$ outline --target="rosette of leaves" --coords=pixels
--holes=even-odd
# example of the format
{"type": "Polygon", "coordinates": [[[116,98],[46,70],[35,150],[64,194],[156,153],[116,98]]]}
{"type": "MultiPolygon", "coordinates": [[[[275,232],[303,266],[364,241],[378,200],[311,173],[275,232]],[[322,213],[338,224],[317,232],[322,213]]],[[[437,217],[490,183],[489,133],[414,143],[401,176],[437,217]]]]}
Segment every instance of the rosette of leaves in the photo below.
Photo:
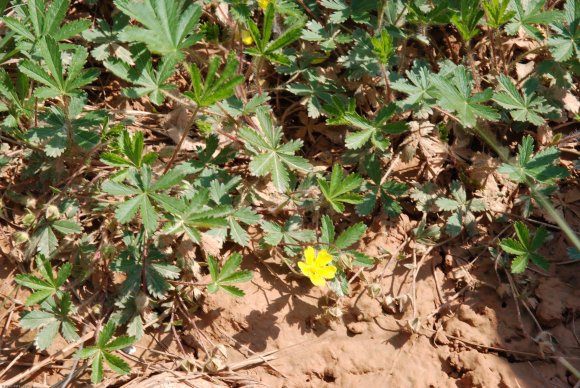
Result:
{"type": "Polygon", "coordinates": [[[476,224],[475,213],[485,211],[485,204],[483,200],[474,198],[467,200],[465,189],[459,181],[453,181],[450,186],[451,198],[438,198],[435,202],[439,210],[451,213],[447,218],[446,223],[446,231],[449,236],[454,237],[460,234],[465,227],[471,236],[476,232],[476,224]]]}
{"type": "Polygon", "coordinates": [[[362,223],[358,223],[350,226],[343,231],[337,236],[335,230],[334,221],[327,215],[323,215],[322,220],[320,242],[320,247],[327,250],[330,255],[335,259],[335,263],[338,264],[335,278],[330,281],[330,285],[337,294],[343,296],[348,294],[348,282],[346,276],[345,270],[350,269],[354,266],[371,267],[374,265],[374,260],[370,257],[362,253],[355,250],[349,249],[359,241],[366,231],[367,227],[362,223]]]}

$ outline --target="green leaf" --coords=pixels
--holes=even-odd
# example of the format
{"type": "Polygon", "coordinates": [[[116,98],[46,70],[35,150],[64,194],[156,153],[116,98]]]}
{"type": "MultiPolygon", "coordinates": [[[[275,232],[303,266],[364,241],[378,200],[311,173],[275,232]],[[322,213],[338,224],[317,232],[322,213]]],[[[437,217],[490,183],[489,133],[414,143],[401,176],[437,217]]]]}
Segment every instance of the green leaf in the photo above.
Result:
{"type": "Polygon", "coordinates": [[[54,321],[55,321],[54,315],[49,312],[37,310],[35,310],[28,312],[24,313],[19,322],[21,327],[24,329],[35,329],[46,325],[54,321]]]}
{"type": "Polygon", "coordinates": [[[139,22],[145,27],[127,26],[120,35],[121,40],[145,43],[151,52],[179,60],[183,58],[183,52],[198,41],[201,35],[192,33],[196,28],[203,9],[199,5],[190,3],[183,0],[115,0],[115,5],[122,12],[139,22]]]}
{"type": "Polygon", "coordinates": [[[527,267],[528,261],[529,261],[528,256],[529,255],[520,255],[522,256],[518,256],[512,261],[511,268],[511,272],[515,274],[522,273],[524,272],[527,267]]]}
{"type": "Polygon", "coordinates": [[[493,100],[504,108],[509,110],[512,117],[515,121],[529,122],[536,125],[541,125],[546,123],[541,114],[549,113],[552,109],[544,98],[536,95],[530,89],[524,89],[525,92],[522,96],[517,90],[511,79],[502,74],[498,78],[500,84],[505,93],[494,93],[493,100]]]}
{"type": "Polygon", "coordinates": [[[336,239],[334,244],[337,248],[341,249],[345,249],[358,242],[365,232],[367,228],[365,224],[361,223],[356,224],[349,227],[340,234],[336,239]]]}
{"type": "Polygon", "coordinates": [[[526,248],[518,241],[513,239],[505,238],[507,239],[502,239],[500,243],[500,247],[507,253],[515,255],[521,255],[526,253],[526,248]]]}
{"type": "Polygon", "coordinates": [[[234,74],[240,62],[235,58],[235,55],[232,51],[229,55],[221,76],[217,79],[216,74],[220,60],[217,56],[213,58],[209,65],[206,78],[202,81],[201,76],[201,72],[199,68],[196,64],[192,64],[189,69],[192,80],[192,88],[191,92],[185,92],[184,95],[194,101],[198,106],[203,107],[211,106],[217,102],[228,98],[234,95],[235,87],[244,81],[244,76],[234,74]]]}
{"type": "Polygon", "coordinates": [[[245,147],[254,155],[249,166],[252,173],[257,176],[263,176],[270,175],[277,190],[284,193],[288,188],[290,180],[289,173],[289,169],[298,170],[306,172],[310,171],[311,165],[304,159],[293,154],[302,147],[302,140],[294,140],[284,144],[280,143],[282,135],[282,128],[274,126],[271,116],[266,108],[260,107],[256,111],[262,134],[251,128],[245,127],[240,129],[239,136],[245,143],[245,147]]]}
{"type": "Polygon", "coordinates": [[[61,233],[66,235],[69,234],[81,233],[83,229],[82,229],[81,225],[80,225],[73,221],[67,220],[59,220],[52,222],[51,225],[54,229],[61,233]]]}
{"type": "Polygon", "coordinates": [[[542,33],[535,25],[546,25],[560,20],[562,16],[561,12],[552,10],[547,12],[544,8],[545,0],[534,0],[526,1],[524,6],[523,0],[512,0],[515,12],[515,14],[509,23],[505,27],[506,32],[510,35],[516,35],[521,30],[525,31],[527,34],[539,41],[543,41],[544,37],[542,33]]]}
{"type": "Polygon", "coordinates": [[[243,291],[236,287],[230,285],[230,284],[250,281],[254,275],[249,271],[236,271],[242,261],[242,255],[236,252],[228,258],[220,270],[216,261],[212,256],[208,256],[208,265],[213,283],[207,286],[210,293],[214,293],[221,289],[237,297],[241,297],[245,295],[243,291]]]}
{"type": "Polygon", "coordinates": [[[102,354],[107,365],[115,372],[122,375],[130,373],[131,367],[123,360],[121,358],[107,352],[103,352],[102,354]]]}
{"type": "Polygon", "coordinates": [[[91,365],[92,372],[91,373],[91,381],[95,384],[96,384],[102,381],[103,377],[103,353],[100,351],[96,353],[91,365]]]}
{"type": "Polygon", "coordinates": [[[323,215],[322,217],[321,236],[321,240],[323,243],[330,244],[334,242],[335,234],[335,229],[334,224],[331,218],[327,215],[323,215]]]}
{"type": "Polygon", "coordinates": [[[456,69],[451,80],[439,75],[432,76],[432,81],[438,92],[438,104],[443,110],[456,112],[458,118],[465,127],[473,127],[477,124],[477,119],[480,118],[490,121],[497,121],[500,116],[494,109],[480,104],[491,99],[493,92],[489,89],[472,95],[473,82],[472,78],[464,66],[460,65],[456,69]]]}
{"type": "Polygon", "coordinates": [[[43,350],[48,349],[53,342],[58,332],[60,326],[60,322],[55,321],[49,323],[40,330],[36,337],[35,342],[38,349],[43,350]]]}
{"type": "Polygon", "coordinates": [[[363,178],[357,174],[350,174],[345,176],[343,169],[340,165],[335,164],[332,171],[330,184],[325,180],[319,178],[318,181],[320,188],[325,198],[332,207],[339,213],[343,213],[345,209],[344,203],[357,204],[362,202],[362,198],[359,194],[355,194],[350,191],[360,188],[363,181],[363,178]]]}

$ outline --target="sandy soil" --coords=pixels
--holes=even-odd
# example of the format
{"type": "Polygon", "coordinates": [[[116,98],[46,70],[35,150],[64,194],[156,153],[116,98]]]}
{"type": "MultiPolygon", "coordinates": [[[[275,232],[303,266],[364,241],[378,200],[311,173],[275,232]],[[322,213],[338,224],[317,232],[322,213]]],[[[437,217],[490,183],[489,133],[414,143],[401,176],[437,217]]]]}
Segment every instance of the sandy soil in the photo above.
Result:
{"type": "MultiPolygon", "coordinates": [[[[424,247],[409,245],[402,260],[390,258],[384,252],[395,254],[416,224],[404,215],[396,222],[379,217],[370,225],[360,248],[375,257],[385,256],[373,270],[362,272],[352,284],[349,298],[333,299],[327,288],[317,288],[263,251],[261,256],[248,255],[243,267],[255,272],[254,281],[243,285],[247,297],[239,300],[222,293],[208,295],[191,314],[191,320],[172,330],[152,330],[137,344],[136,353],[129,357],[135,372],[125,378],[109,373],[102,386],[158,387],[208,386],[331,387],[571,387],[578,382],[557,360],[560,355],[580,369],[580,343],[575,332],[575,318],[580,310],[580,294],[577,273],[579,263],[567,263],[562,237],[558,233],[543,253],[553,263],[549,275],[529,270],[522,276],[513,277],[494,264],[486,250],[499,231],[481,233],[479,239],[468,246],[442,244],[424,255],[424,247]],[[187,374],[184,353],[194,362],[219,371],[210,376],[192,370],[187,374]],[[209,364],[202,347],[215,355],[209,364]],[[414,267],[416,271],[416,299],[413,303],[414,267]],[[174,333],[179,335],[183,347],[176,345],[174,333]],[[413,250],[417,266],[413,266],[413,250]]],[[[45,354],[35,354],[30,347],[36,333],[23,331],[18,327],[18,313],[1,310],[2,324],[0,372],[17,357],[16,361],[1,378],[0,382],[21,372],[65,346],[64,342],[58,343],[45,354]]],[[[74,366],[74,356],[57,357],[54,363],[33,376],[37,387],[49,386],[63,380],[74,366]]],[[[0,296],[12,295],[15,268],[4,256],[0,261],[0,296]]],[[[72,381],[72,386],[89,386],[89,368],[72,381]]],[[[12,298],[23,301],[27,295],[22,291],[12,298]]]]}

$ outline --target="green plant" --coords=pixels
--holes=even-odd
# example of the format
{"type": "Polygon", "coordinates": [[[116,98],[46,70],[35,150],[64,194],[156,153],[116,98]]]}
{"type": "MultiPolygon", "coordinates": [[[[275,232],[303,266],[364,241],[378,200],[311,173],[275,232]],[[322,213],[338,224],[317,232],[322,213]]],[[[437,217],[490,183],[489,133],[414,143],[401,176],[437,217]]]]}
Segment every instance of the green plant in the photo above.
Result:
{"type": "Polygon", "coordinates": [[[345,210],[345,204],[360,204],[363,200],[362,195],[352,192],[352,191],[360,188],[364,178],[357,174],[348,174],[345,176],[342,166],[335,164],[333,167],[330,182],[324,179],[318,178],[318,183],[321,191],[327,201],[336,212],[343,213],[345,210]]]}
{"type": "Polygon", "coordinates": [[[103,369],[105,363],[115,372],[122,375],[130,373],[131,369],[129,365],[121,358],[113,354],[113,352],[127,347],[134,343],[135,338],[130,336],[122,336],[112,339],[117,327],[114,322],[110,321],[102,328],[96,341],[95,345],[86,347],[79,351],[78,356],[82,359],[90,359],[92,371],[91,376],[91,380],[95,385],[103,380],[103,369]]]}
{"type": "Polygon", "coordinates": [[[253,276],[251,272],[246,270],[236,271],[242,261],[242,255],[236,252],[230,255],[230,256],[223,265],[221,269],[218,266],[216,259],[211,256],[208,256],[207,260],[212,282],[207,287],[209,293],[214,293],[221,289],[222,290],[236,297],[242,297],[246,294],[242,290],[232,284],[250,281],[253,276]]]}
{"type": "Polygon", "coordinates": [[[522,222],[517,221],[514,225],[517,239],[508,238],[500,240],[500,247],[507,253],[515,256],[511,265],[511,273],[521,273],[525,271],[530,261],[543,269],[547,271],[550,266],[543,256],[537,253],[538,249],[543,245],[547,237],[547,230],[543,227],[538,228],[535,234],[531,235],[526,225],[522,222]]]}
{"type": "Polygon", "coordinates": [[[264,176],[269,174],[276,189],[281,192],[285,192],[288,188],[290,184],[289,168],[305,172],[309,171],[311,167],[309,163],[303,158],[294,154],[302,147],[302,140],[293,140],[281,145],[282,132],[282,128],[275,126],[267,109],[261,107],[256,110],[258,122],[260,126],[259,132],[255,129],[247,127],[241,128],[239,134],[244,141],[245,147],[253,154],[251,162],[249,166],[253,174],[257,176],[264,176]]]}

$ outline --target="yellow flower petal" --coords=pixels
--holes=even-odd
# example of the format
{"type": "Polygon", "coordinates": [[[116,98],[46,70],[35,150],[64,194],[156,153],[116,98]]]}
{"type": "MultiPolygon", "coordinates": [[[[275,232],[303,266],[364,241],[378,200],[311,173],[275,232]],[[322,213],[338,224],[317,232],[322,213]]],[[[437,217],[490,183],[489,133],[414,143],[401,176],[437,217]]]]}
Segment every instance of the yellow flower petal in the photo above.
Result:
{"type": "Polygon", "coordinates": [[[316,261],[315,256],[315,251],[313,247],[311,246],[309,247],[308,247],[304,250],[304,254],[305,262],[310,265],[313,265],[315,262],[316,261]]]}
{"type": "Polygon", "coordinates": [[[316,286],[323,287],[321,286],[325,286],[326,282],[323,277],[316,274],[313,274],[310,278],[311,282],[316,286]]]}
{"type": "Polygon", "coordinates": [[[326,279],[333,279],[335,276],[337,269],[335,266],[324,266],[326,267],[318,268],[316,272],[316,273],[326,279]]]}
{"type": "Polygon", "coordinates": [[[328,253],[326,249],[322,249],[318,254],[316,258],[315,263],[317,266],[323,266],[328,264],[333,261],[332,260],[332,256],[328,253]]]}
{"type": "Polygon", "coordinates": [[[257,2],[259,7],[264,11],[266,10],[268,6],[271,1],[272,0],[258,0],[257,2]]]}
{"type": "Polygon", "coordinates": [[[242,30],[241,34],[241,38],[242,42],[246,45],[250,45],[253,44],[253,39],[248,30],[242,30]]]}
{"type": "Polygon", "coordinates": [[[311,266],[301,261],[297,263],[301,271],[304,275],[309,276],[313,273],[311,266]]]}

